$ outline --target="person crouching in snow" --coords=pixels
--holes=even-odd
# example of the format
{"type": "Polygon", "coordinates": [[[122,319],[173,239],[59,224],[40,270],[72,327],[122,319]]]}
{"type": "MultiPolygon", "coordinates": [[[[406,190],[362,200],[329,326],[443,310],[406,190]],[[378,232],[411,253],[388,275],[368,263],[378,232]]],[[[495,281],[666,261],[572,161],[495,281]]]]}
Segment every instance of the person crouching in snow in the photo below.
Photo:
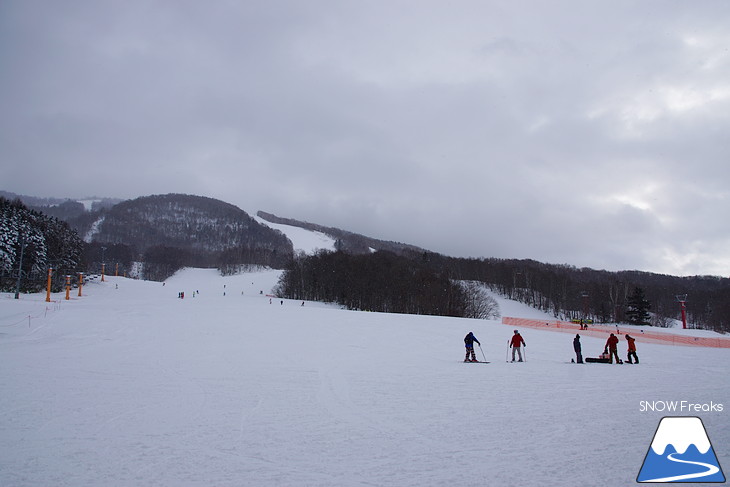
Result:
{"type": "Polygon", "coordinates": [[[618,356],[617,350],[617,346],[619,341],[617,337],[612,333],[611,334],[607,341],[604,349],[604,353],[608,352],[609,356],[609,363],[613,363],[613,357],[615,357],[617,365],[622,363],[618,356]]]}
{"type": "Polygon", "coordinates": [[[473,332],[469,332],[464,339],[466,350],[466,354],[464,362],[477,362],[474,349],[474,342],[480,345],[480,343],[476,337],[474,336],[473,332]]]}
{"type": "Polygon", "coordinates": [[[515,360],[515,352],[518,354],[519,358],[518,362],[523,362],[523,359],[521,349],[522,346],[526,346],[524,340],[517,330],[514,330],[514,334],[510,341],[510,348],[512,348],[512,362],[516,361],[515,360]]]}
{"type": "Polygon", "coordinates": [[[636,352],[635,339],[627,334],[625,337],[628,343],[628,351],[627,362],[630,364],[634,363],[639,365],[639,360],[636,352]],[[633,356],[634,362],[631,361],[633,356]]]}

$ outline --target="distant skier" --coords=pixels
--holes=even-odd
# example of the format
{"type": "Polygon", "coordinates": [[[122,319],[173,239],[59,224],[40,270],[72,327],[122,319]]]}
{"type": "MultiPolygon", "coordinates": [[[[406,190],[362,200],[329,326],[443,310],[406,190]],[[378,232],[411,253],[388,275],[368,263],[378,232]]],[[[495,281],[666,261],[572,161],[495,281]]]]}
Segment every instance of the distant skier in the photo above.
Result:
{"type": "Polygon", "coordinates": [[[617,350],[617,346],[619,341],[617,337],[612,333],[611,334],[607,341],[604,349],[604,353],[609,353],[609,363],[613,363],[613,358],[615,357],[617,365],[622,363],[618,356],[617,350]]]}
{"type": "Polygon", "coordinates": [[[580,335],[576,333],[576,336],[573,341],[574,350],[576,354],[576,359],[577,363],[581,364],[583,363],[582,350],[580,339],[580,335]]]}
{"type": "Polygon", "coordinates": [[[636,352],[635,339],[627,334],[625,337],[628,343],[628,351],[627,362],[630,364],[634,363],[639,365],[639,360],[636,352]],[[633,356],[634,362],[631,361],[633,356]]]}
{"type": "Polygon", "coordinates": [[[466,351],[466,355],[464,361],[465,362],[476,362],[478,361],[475,355],[474,346],[474,342],[480,345],[479,340],[474,336],[473,332],[469,332],[464,339],[466,351]]]}
{"type": "Polygon", "coordinates": [[[523,362],[521,347],[526,346],[525,342],[521,335],[519,334],[518,330],[514,330],[514,334],[510,341],[510,348],[512,348],[512,362],[516,361],[515,360],[515,352],[519,357],[518,362],[523,362]]]}

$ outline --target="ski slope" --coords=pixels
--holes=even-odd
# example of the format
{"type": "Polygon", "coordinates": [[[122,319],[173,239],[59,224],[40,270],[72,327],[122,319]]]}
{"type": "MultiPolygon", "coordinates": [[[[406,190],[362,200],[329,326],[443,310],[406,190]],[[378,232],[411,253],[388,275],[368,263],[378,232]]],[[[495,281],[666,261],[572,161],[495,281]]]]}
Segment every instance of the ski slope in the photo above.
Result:
{"type": "MultiPolygon", "coordinates": [[[[449,486],[459,484],[501,486],[613,486],[633,484],[661,417],[669,413],[640,411],[640,401],[682,400],[726,405],[723,412],[684,413],[701,416],[721,464],[730,465],[730,429],[728,425],[730,353],[726,350],[643,344],[637,340],[640,365],[571,364],[573,335],[525,329],[527,363],[505,363],[510,328],[496,321],[356,312],[321,303],[284,301],[268,296],[280,272],[264,271],[222,278],[210,269],[186,269],[163,284],[113,277],[84,286],[82,297],[53,294],[54,303],[44,303],[45,294],[0,297],[0,486],[449,486]],[[463,364],[463,336],[473,330],[490,365],[463,364]]],[[[503,315],[536,317],[537,311],[500,299],[503,315]]],[[[602,350],[604,340],[584,338],[584,356],[595,356],[602,350]]]]}
{"type": "MultiPolygon", "coordinates": [[[[323,233],[309,230],[291,225],[277,224],[267,221],[257,215],[252,217],[260,224],[281,232],[285,234],[292,242],[295,253],[303,252],[310,255],[319,250],[329,250],[333,251],[335,248],[335,239],[323,233]]],[[[250,214],[255,215],[255,212],[250,214]]]]}

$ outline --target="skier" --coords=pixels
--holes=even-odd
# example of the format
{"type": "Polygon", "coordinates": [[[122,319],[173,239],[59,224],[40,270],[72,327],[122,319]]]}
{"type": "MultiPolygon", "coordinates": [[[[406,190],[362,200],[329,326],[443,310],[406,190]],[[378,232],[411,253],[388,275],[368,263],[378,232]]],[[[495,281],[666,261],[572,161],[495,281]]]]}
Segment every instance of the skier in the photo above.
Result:
{"type": "Polygon", "coordinates": [[[576,354],[577,362],[577,363],[581,364],[583,363],[582,350],[580,339],[580,335],[576,333],[576,336],[573,341],[574,350],[576,354]]]}
{"type": "Polygon", "coordinates": [[[628,343],[628,349],[627,362],[630,364],[634,363],[639,365],[639,360],[636,352],[635,339],[627,334],[625,337],[628,343]],[[634,362],[631,361],[633,356],[634,362]]]}
{"type": "Polygon", "coordinates": [[[613,357],[615,357],[617,365],[622,363],[618,356],[617,350],[617,346],[619,341],[617,337],[612,333],[611,334],[607,341],[604,349],[604,353],[609,353],[609,363],[613,363],[613,357]]]}
{"type": "Polygon", "coordinates": [[[518,362],[523,362],[522,354],[521,350],[521,346],[526,346],[524,340],[517,330],[514,330],[514,334],[510,341],[510,348],[512,348],[512,362],[516,361],[515,360],[515,353],[516,351],[519,357],[518,362]]]}
{"type": "Polygon", "coordinates": [[[474,336],[473,332],[469,332],[464,339],[466,351],[466,355],[464,361],[465,362],[478,362],[475,355],[474,346],[474,341],[480,345],[480,343],[476,337],[474,336]]]}

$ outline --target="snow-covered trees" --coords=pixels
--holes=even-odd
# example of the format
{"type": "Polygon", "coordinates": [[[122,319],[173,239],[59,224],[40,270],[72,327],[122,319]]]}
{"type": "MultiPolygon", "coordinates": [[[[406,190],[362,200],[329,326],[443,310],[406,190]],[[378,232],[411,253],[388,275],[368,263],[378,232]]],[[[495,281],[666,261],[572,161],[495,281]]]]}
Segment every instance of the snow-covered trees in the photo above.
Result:
{"type": "Polygon", "coordinates": [[[36,290],[43,287],[48,267],[52,267],[63,272],[70,272],[77,269],[84,244],[76,233],[65,223],[36,211],[30,210],[19,201],[11,201],[0,197],[0,288],[7,291],[15,288],[19,271],[22,275],[21,290],[36,290]]]}

